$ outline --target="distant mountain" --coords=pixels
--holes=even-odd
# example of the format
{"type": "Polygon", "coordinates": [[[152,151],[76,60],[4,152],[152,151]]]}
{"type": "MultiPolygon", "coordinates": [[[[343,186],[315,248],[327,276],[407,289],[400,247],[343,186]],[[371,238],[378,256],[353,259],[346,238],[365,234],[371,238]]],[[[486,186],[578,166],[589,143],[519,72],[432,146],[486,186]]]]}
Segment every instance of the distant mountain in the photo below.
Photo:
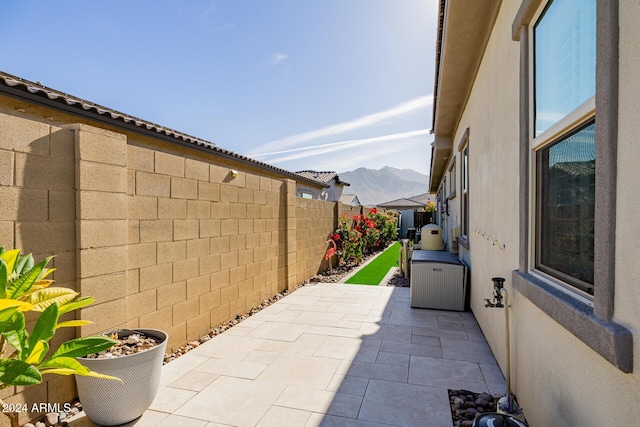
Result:
{"type": "Polygon", "coordinates": [[[343,193],[356,194],[363,205],[375,205],[402,198],[408,198],[423,194],[428,192],[428,187],[429,177],[413,170],[409,169],[400,169],[386,166],[379,170],[363,168],[360,168],[353,171],[341,172],[339,174],[340,179],[352,184],[345,188],[343,193]]]}

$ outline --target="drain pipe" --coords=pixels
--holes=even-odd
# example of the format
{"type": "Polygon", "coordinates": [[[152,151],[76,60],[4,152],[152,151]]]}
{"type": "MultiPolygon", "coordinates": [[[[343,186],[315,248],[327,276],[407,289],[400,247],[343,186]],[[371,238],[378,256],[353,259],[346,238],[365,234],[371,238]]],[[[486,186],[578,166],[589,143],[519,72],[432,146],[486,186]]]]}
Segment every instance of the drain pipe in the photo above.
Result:
{"type": "Polygon", "coordinates": [[[501,277],[492,278],[494,290],[493,293],[493,300],[485,299],[485,307],[490,308],[505,308],[505,332],[506,354],[506,372],[505,376],[506,388],[506,395],[498,401],[498,411],[510,415],[523,422],[526,422],[522,410],[517,403],[511,389],[510,345],[509,298],[509,294],[507,290],[504,286],[505,279],[501,277]]]}
{"type": "Polygon", "coordinates": [[[485,307],[490,308],[505,308],[505,331],[506,353],[506,373],[505,377],[506,383],[506,393],[508,396],[511,392],[510,375],[510,340],[509,319],[509,315],[508,292],[504,286],[505,279],[500,277],[492,278],[494,290],[493,293],[493,300],[485,299],[485,307]]]}

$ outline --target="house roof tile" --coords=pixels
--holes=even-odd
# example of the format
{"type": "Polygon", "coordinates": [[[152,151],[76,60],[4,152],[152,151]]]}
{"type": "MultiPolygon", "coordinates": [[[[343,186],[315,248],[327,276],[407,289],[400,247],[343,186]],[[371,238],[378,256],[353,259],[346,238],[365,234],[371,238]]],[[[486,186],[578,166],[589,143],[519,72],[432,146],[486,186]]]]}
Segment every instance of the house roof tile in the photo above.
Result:
{"type": "Polygon", "coordinates": [[[219,147],[209,141],[159,125],[71,95],[48,87],[38,82],[34,82],[0,71],[0,93],[21,99],[25,99],[49,107],[69,113],[92,119],[115,126],[189,146],[212,152],[227,158],[294,179],[308,182],[325,187],[329,186],[316,180],[294,173],[219,147]]]}
{"type": "Polygon", "coordinates": [[[344,181],[341,181],[336,171],[321,171],[306,170],[302,171],[295,172],[299,175],[322,183],[327,184],[333,179],[335,179],[337,183],[349,186],[350,184],[344,181]]]}
{"type": "Polygon", "coordinates": [[[412,208],[421,208],[425,206],[425,203],[423,203],[408,199],[404,198],[400,198],[402,199],[398,199],[380,204],[376,205],[379,207],[385,207],[390,208],[394,207],[397,208],[401,207],[412,208]]]}

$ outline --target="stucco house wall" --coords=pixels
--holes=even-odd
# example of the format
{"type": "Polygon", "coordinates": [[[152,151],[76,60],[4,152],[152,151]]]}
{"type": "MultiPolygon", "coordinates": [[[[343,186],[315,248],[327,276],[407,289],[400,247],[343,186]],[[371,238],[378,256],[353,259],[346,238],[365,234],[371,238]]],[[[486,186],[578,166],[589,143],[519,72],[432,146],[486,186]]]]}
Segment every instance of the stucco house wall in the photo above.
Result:
{"type": "Polygon", "coordinates": [[[314,174],[318,174],[318,184],[313,186],[306,183],[298,183],[297,188],[297,192],[300,197],[317,200],[334,201],[339,201],[343,194],[344,188],[347,184],[342,181],[340,181],[338,175],[333,172],[325,172],[303,171],[298,173],[309,178],[313,179],[314,174]],[[336,175],[329,179],[325,179],[327,175],[336,175]]]}
{"type": "MultiPolygon", "coordinates": [[[[484,298],[491,298],[493,276],[504,276],[511,300],[511,384],[531,426],[555,426],[630,425],[640,418],[640,382],[637,376],[639,367],[635,357],[629,370],[609,360],[605,350],[593,350],[589,332],[576,334],[571,328],[591,328],[590,321],[567,308],[566,313],[554,314],[513,286],[521,263],[522,229],[530,225],[522,222],[520,129],[521,43],[512,39],[513,26],[521,10],[534,3],[533,8],[542,7],[543,2],[497,2],[495,20],[485,46],[476,54],[480,59],[478,67],[450,134],[452,153],[443,170],[447,170],[455,162],[458,172],[461,162],[460,145],[467,131],[469,139],[469,231],[468,248],[460,246],[460,255],[471,268],[471,307],[503,371],[506,367],[504,310],[484,307],[484,298]],[[576,316],[574,324],[569,326],[555,317],[576,316]]],[[[610,328],[620,328],[633,336],[633,347],[615,354],[640,354],[636,332],[640,326],[638,283],[636,268],[640,237],[640,206],[637,201],[637,190],[640,180],[637,164],[640,154],[636,141],[640,126],[635,117],[640,109],[640,84],[637,78],[640,68],[637,47],[640,31],[636,23],[640,16],[640,6],[634,2],[612,2],[619,5],[619,67],[618,78],[619,96],[613,109],[619,111],[615,124],[617,132],[615,205],[610,207],[615,214],[615,235],[608,236],[615,254],[615,291],[611,321],[601,321],[610,328]]],[[[458,175],[456,197],[449,202],[449,222],[455,224],[460,215],[460,175],[458,175]]],[[[455,55],[455,47],[443,43],[444,56],[455,55]]],[[[431,186],[434,192],[442,183],[445,173],[431,186]]],[[[462,2],[446,1],[451,11],[462,2]]],[[[601,22],[597,31],[605,31],[601,22]]],[[[597,55],[604,56],[601,47],[597,55]]]]}

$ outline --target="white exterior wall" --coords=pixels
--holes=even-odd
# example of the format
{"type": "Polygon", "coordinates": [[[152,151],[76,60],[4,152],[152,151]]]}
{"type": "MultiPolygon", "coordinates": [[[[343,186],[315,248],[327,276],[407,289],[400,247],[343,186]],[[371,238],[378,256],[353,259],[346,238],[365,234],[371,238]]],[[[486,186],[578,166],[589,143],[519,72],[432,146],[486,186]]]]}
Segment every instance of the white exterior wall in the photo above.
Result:
{"type": "MultiPolygon", "coordinates": [[[[492,296],[492,276],[506,277],[506,287],[511,290],[511,272],[518,268],[519,232],[519,103],[520,51],[519,42],[512,41],[511,28],[521,2],[503,1],[500,11],[472,90],[453,139],[453,155],[457,158],[457,197],[450,202],[449,228],[459,218],[461,154],[456,150],[465,131],[469,127],[469,207],[470,251],[460,248],[460,255],[471,267],[471,307],[503,371],[507,368],[504,334],[504,310],[484,308],[484,299],[492,296]],[[492,243],[493,239],[505,246],[504,250],[492,243]]],[[[532,427],[555,426],[598,426],[633,425],[640,420],[640,386],[637,376],[640,366],[636,363],[632,374],[623,373],[544,313],[521,294],[511,292],[511,363],[512,387],[532,427]]],[[[615,307],[614,319],[635,333],[640,325],[640,280],[636,266],[640,248],[640,206],[638,189],[640,185],[640,145],[638,139],[640,124],[637,115],[640,110],[640,27],[640,2],[620,2],[620,88],[617,193],[617,227],[615,307]]],[[[640,354],[640,340],[634,335],[634,354],[640,354]]]]}

